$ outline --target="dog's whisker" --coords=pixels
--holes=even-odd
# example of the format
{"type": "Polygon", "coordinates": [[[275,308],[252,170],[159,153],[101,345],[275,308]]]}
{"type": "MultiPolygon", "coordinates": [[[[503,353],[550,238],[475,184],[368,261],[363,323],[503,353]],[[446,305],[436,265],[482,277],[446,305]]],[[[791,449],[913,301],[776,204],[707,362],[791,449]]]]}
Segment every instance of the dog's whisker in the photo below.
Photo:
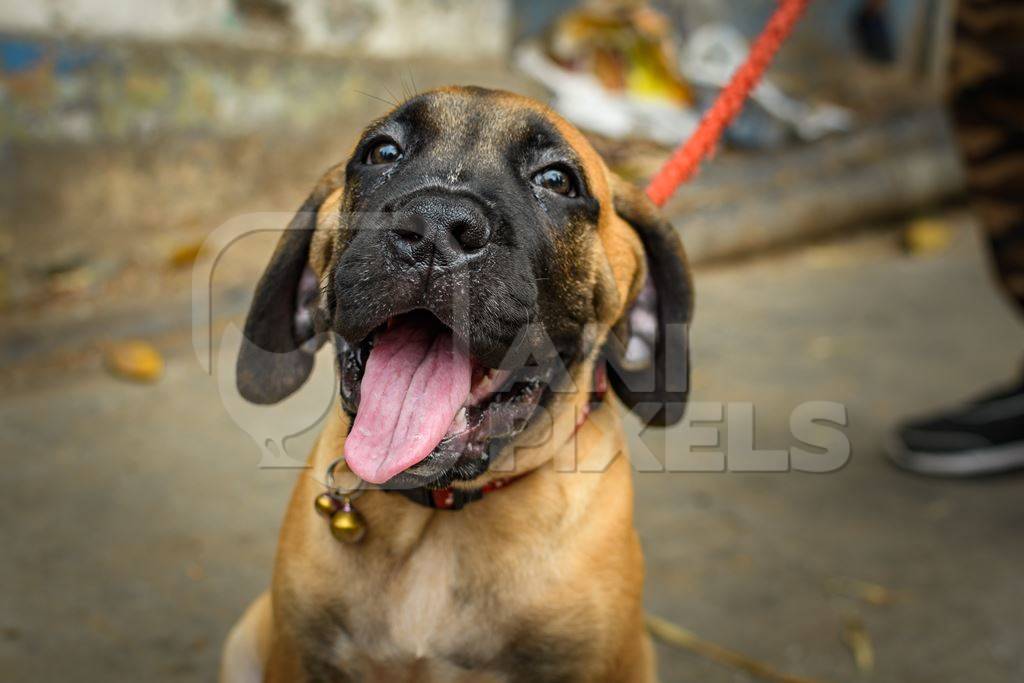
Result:
{"type": "Polygon", "coordinates": [[[381,102],[390,106],[398,106],[398,103],[394,101],[391,101],[364,91],[356,89],[355,92],[361,94],[370,98],[381,102]]]}
{"type": "Polygon", "coordinates": [[[382,84],[385,90],[388,94],[395,102],[395,107],[399,106],[402,102],[391,90],[386,84],[382,84]]]}
{"type": "Polygon", "coordinates": [[[420,93],[420,89],[416,87],[416,78],[413,74],[413,69],[412,65],[406,65],[406,67],[409,71],[409,80],[413,85],[413,95],[414,97],[420,93]]]}

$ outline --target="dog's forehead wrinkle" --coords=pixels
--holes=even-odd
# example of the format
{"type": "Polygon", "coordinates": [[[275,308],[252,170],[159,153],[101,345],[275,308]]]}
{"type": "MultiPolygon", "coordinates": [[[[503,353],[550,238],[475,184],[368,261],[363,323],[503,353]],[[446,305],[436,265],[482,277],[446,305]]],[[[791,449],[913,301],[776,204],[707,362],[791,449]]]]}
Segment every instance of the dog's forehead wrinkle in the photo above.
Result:
{"type": "Polygon", "coordinates": [[[436,93],[427,108],[432,129],[437,137],[436,151],[441,154],[450,153],[460,153],[465,158],[485,159],[498,157],[502,154],[510,137],[522,135],[524,112],[517,106],[497,102],[493,98],[476,91],[463,93],[450,92],[436,93]]]}
{"type": "Polygon", "coordinates": [[[428,92],[399,107],[390,117],[372,124],[368,130],[386,134],[391,126],[400,125],[408,135],[418,157],[429,157],[436,169],[444,169],[438,179],[451,184],[466,180],[468,174],[493,166],[517,170],[525,164],[565,159],[578,166],[579,159],[572,146],[559,129],[535,107],[523,99],[503,93],[474,88],[428,92]]]}

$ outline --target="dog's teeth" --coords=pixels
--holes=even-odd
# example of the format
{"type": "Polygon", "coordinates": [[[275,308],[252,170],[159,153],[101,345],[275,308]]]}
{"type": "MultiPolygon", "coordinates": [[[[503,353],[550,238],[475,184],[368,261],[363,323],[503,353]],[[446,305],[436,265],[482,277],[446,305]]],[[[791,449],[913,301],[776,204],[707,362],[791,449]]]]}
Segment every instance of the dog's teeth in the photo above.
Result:
{"type": "Polygon", "coordinates": [[[467,415],[467,407],[463,406],[455,416],[450,424],[445,436],[444,439],[449,439],[468,428],[467,415]]]}

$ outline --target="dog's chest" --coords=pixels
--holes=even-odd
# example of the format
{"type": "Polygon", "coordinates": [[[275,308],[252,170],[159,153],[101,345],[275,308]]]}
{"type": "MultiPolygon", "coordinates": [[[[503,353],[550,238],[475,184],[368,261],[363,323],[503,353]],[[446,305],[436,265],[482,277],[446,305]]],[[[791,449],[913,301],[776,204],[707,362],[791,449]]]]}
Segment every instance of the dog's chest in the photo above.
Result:
{"type": "MultiPolygon", "coordinates": [[[[343,626],[335,632],[332,649],[337,662],[362,677],[381,680],[414,674],[417,680],[460,680],[466,670],[495,659],[506,644],[502,629],[486,613],[486,605],[497,599],[488,586],[474,588],[475,580],[450,549],[428,544],[408,558],[399,571],[359,577],[359,590],[346,591],[343,626]]],[[[506,605],[501,609],[514,612],[514,606],[506,605]]]]}
{"type": "MultiPolygon", "coordinates": [[[[472,606],[457,600],[455,583],[459,568],[451,552],[446,552],[438,547],[428,545],[420,552],[414,554],[400,573],[381,587],[381,595],[387,595],[391,609],[386,617],[388,637],[387,649],[417,657],[435,657],[461,647],[465,632],[460,626],[472,618],[472,606]]],[[[371,600],[367,607],[373,609],[371,600]]]]}

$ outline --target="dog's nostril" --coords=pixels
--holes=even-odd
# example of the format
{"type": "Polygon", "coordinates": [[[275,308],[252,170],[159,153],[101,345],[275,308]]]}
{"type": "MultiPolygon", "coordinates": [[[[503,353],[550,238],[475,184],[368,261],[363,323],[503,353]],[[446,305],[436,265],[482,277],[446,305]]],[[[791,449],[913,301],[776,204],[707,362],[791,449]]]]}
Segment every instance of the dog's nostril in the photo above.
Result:
{"type": "Polygon", "coordinates": [[[423,237],[418,232],[404,227],[398,227],[394,231],[399,238],[408,242],[413,243],[417,242],[423,237]]]}
{"type": "Polygon", "coordinates": [[[490,220],[479,205],[472,199],[457,197],[427,195],[417,197],[403,205],[400,210],[390,214],[387,239],[399,258],[411,264],[424,263],[433,264],[436,256],[438,263],[455,264],[461,258],[474,256],[488,245],[493,235],[490,220]]]}
{"type": "Polygon", "coordinates": [[[411,244],[414,244],[422,240],[426,231],[426,223],[422,216],[415,214],[406,214],[398,217],[392,227],[392,233],[401,240],[411,244]]]}
{"type": "Polygon", "coordinates": [[[485,221],[478,222],[469,220],[455,220],[449,226],[449,230],[451,234],[464,251],[475,251],[480,249],[486,245],[489,240],[490,231],[485,221]]]}

